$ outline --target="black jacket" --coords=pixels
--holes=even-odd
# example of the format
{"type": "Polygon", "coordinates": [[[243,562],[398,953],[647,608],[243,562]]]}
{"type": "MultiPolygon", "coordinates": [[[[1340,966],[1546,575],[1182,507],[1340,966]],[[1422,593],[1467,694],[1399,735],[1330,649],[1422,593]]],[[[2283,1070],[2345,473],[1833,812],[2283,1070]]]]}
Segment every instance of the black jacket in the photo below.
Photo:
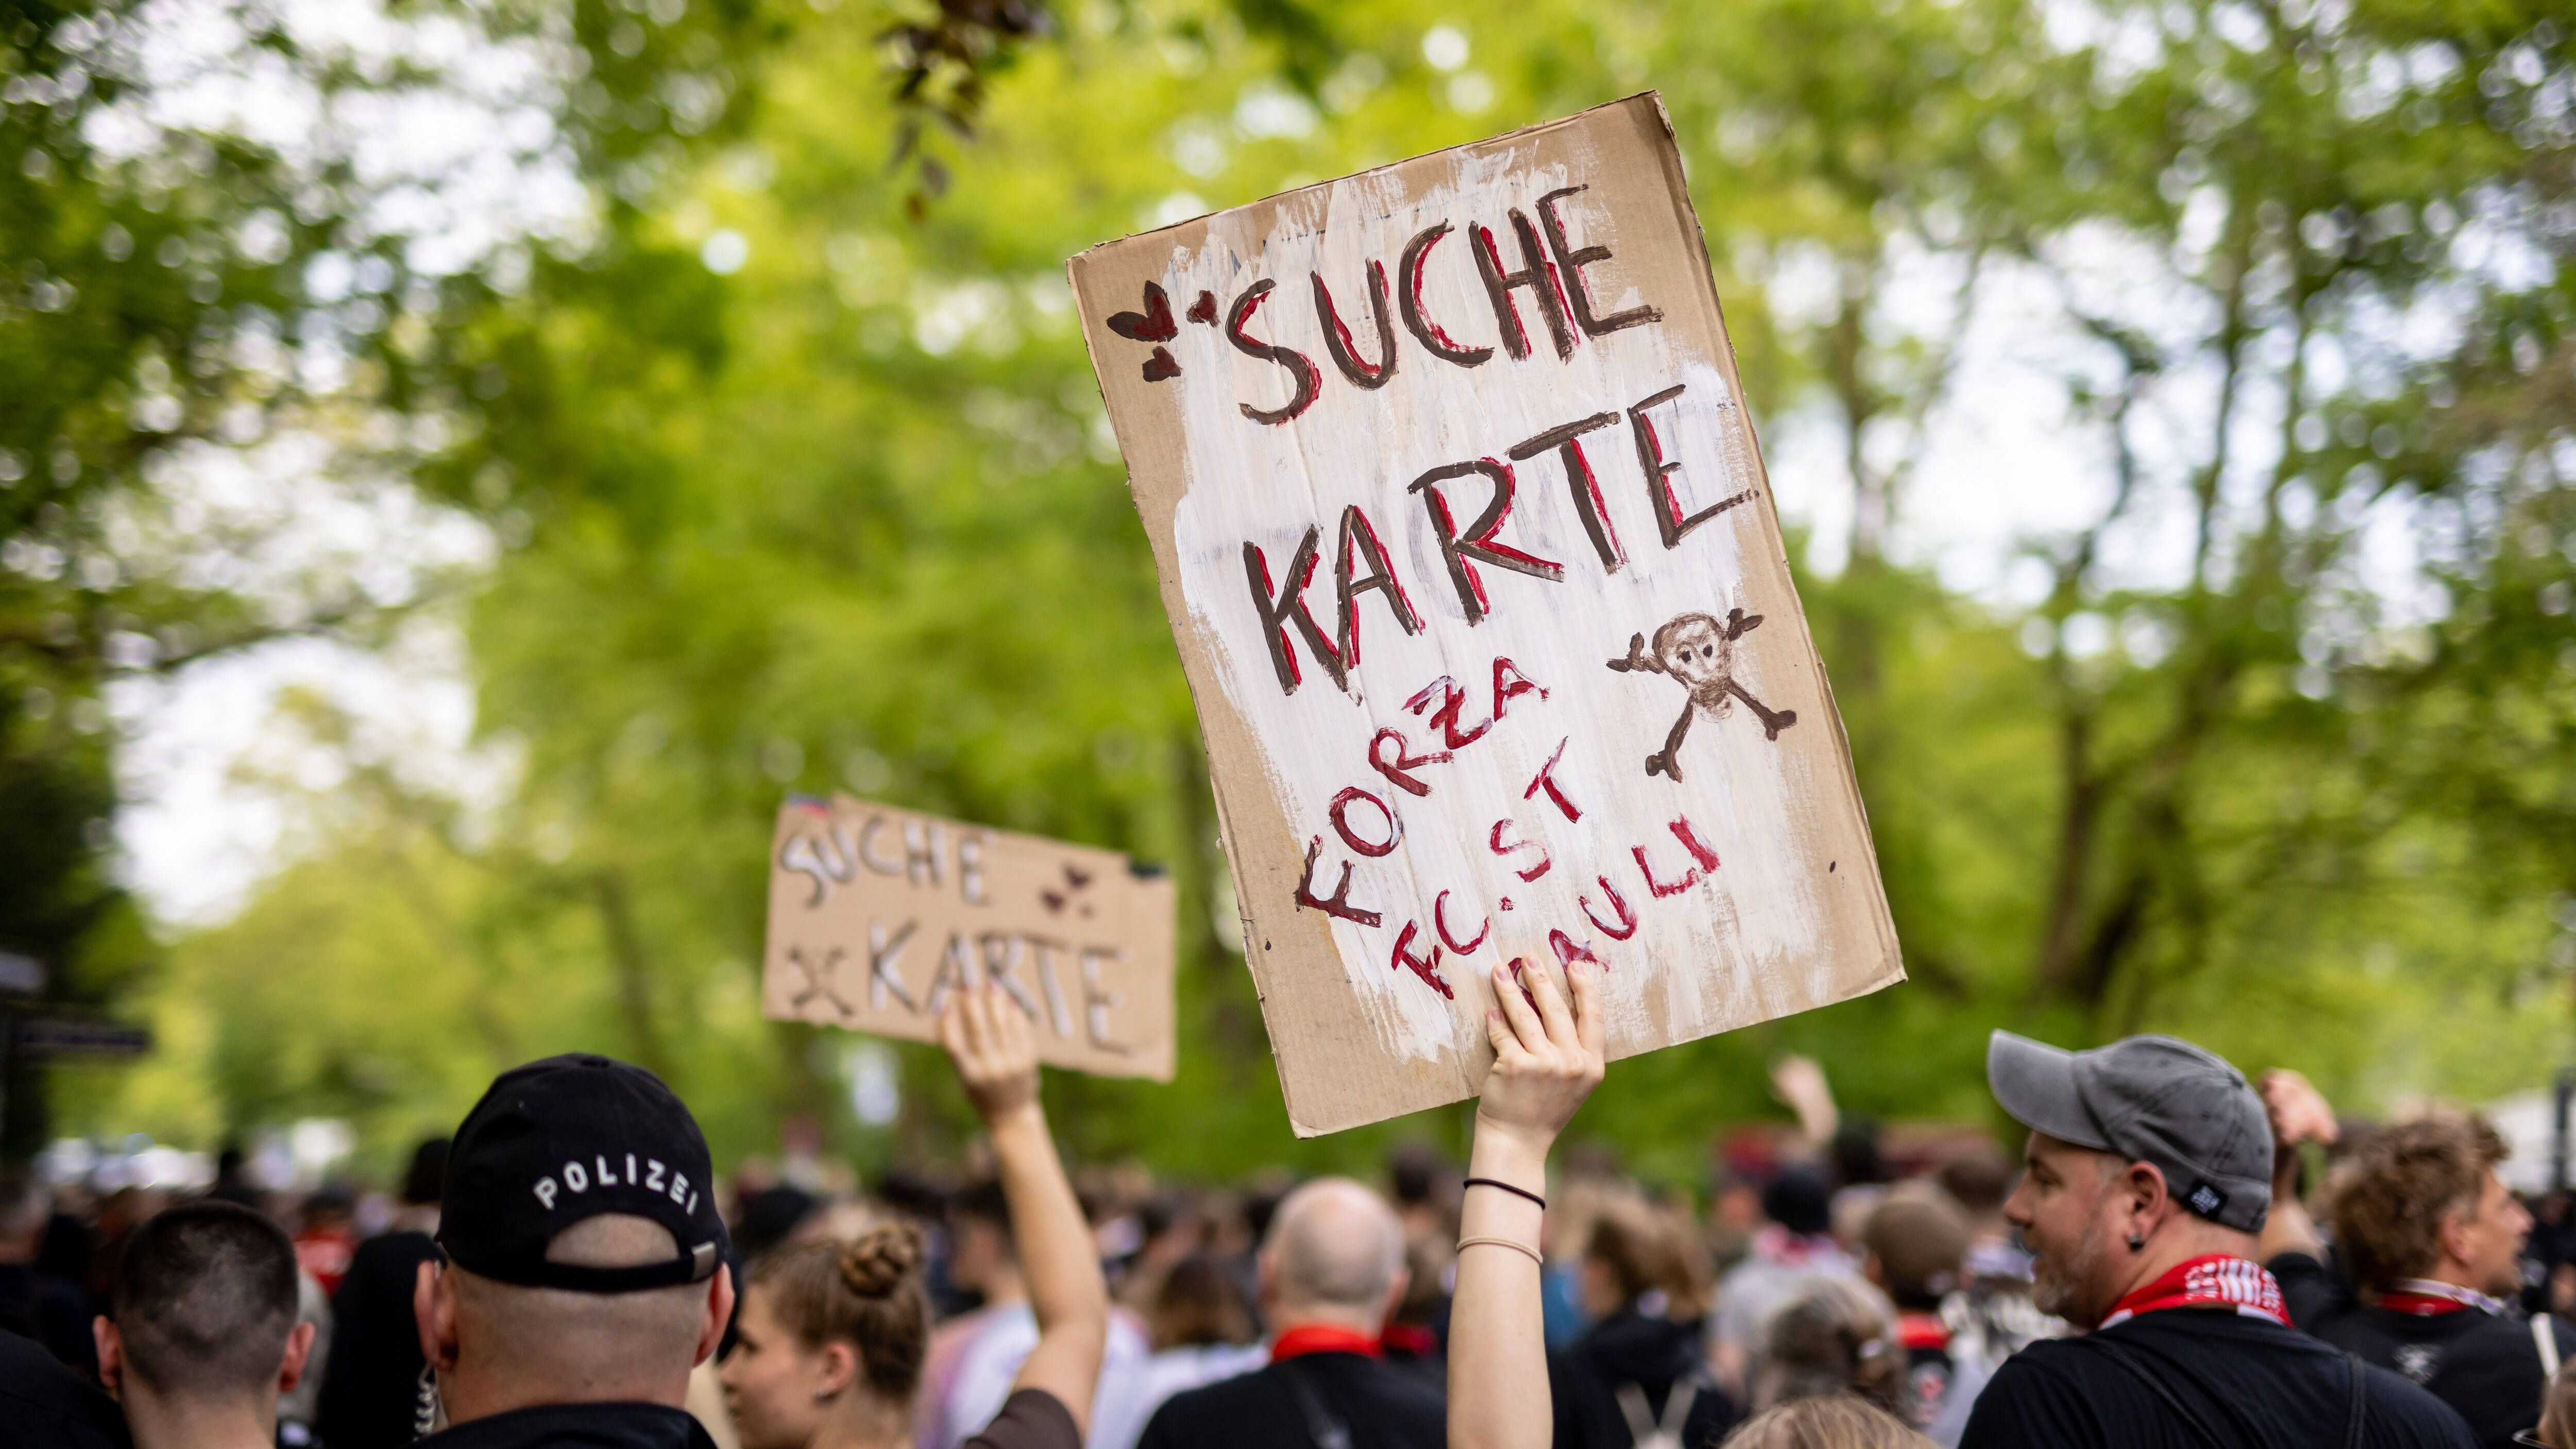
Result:
{"type": "Polygon", "coordinates": [[[1142,1435],[1138,1449],[1312,1449],[1322,1437],[1310,1407],[1347,1432],[1350,1449],[1446,1449],[1445,1393],[1413,1371],[1355,1353],[1312,1353],[1174,1396],[1157,1410],[1142,1435]]]}
{"type": "MultiPolygon", "coordinates": [[[[2297,1253],[2280,1255],[2268,1267],[2280,1282],[2293,1321],[2305,1331],[2364,1360],[2404,1375],[2459,1412],[2484,1449],[2511,1449],[2514,1433],[2536,1426],[2546,1382],[2531,1319],[2474,1310],[2420,1317],[2361,1303],[2339,1268],[2297,1253]]],[[[2576,1360],[2576,1333],[2552,1319],[2562,1361],[2576,1360]]]]}
{"type": "Polygon", "coordinates": [[[0,1332],[0,1441],[13,1449],[130,1449],[128,1430],[116,1405],[102,1391],[73,1374],[40,1344],[14,1333],[0,1332]]]}
{"type": "Polygon", "coordinates": [[[380,1234],[359,1245],[332,1301],[334,1334],[317,1405],[317,1433],[328,1449],[399,1449],[413,1441],[423,1360],[413,1310],[413,1295],[418,1264],[436,1259],[437,1248],[428,1233],[408,1231],[380,1234]]]}

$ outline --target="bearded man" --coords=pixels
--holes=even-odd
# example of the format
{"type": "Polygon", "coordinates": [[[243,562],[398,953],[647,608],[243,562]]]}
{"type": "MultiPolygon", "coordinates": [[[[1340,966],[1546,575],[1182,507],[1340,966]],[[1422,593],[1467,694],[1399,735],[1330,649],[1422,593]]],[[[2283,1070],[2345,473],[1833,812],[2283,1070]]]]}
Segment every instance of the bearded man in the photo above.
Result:
{"type": "Polygon", "coordinates": [[[2137,1036],[2074,1053],[1997,1030],[1989,1047],[1989,1083],[2003,1109],[2029,1129],[2024,1176],[2003,1209],[2034,1258],[2035,1302],[2084,1332],[2078,1337],[2036,1342],[2004,1362],[1979,1397],[1960,1444],[1967,1449],[2468,1449],[2476,1442],[2457,1414],[2418,1387],[2292,1328],[2277,1283],[2254,1258],[2271,1199],[2273,1138],[2263,1102],[2230,1063],[2170,1036],[2137,1036]]]}

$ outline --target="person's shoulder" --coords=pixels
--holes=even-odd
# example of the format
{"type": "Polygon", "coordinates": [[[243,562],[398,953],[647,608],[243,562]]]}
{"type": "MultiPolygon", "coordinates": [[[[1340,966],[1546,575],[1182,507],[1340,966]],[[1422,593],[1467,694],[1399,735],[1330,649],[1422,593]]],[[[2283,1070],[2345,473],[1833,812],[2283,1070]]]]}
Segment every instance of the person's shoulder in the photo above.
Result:
{"type": "Polygon", "coordinates": [[[1959,1442],[1962,1449],[2017,1449],[2022,1446],[2093,1442],[2100,1437],[2092,1431],[2101,1406],[2101,1389],[2118,1387],[2094,1375],[2099,1355],[2076,1340],[2038,1340],[2009,1357],[1993,1371],[1976,1397],[1959,1442]]]}
{"type": "Polygon", "coordinates": [[[2279,1281],[2293,1276],[2307,1277],[2330,1271],[2320,1257],[2305,1250],[2293,1249],[2277,1254],[2262,1265],[2279,1281]]]}
{"type": "Polygon", "coordinates": [[[2060,1378],[2084,1372],[2099,1355],[2086,1337],[2039,1338],[2005,1358],[1996,1368],[1993,1378],[1998,1381],[2036,1377],[2060,1378]]]}
{"type": "Polygon", "coordinates": [[[2299,1329],[2317,1333],[2349,1315],[2356,1305],[2353,1289],[2338,1267],[2306,1251],[2292,1251],[2277,1255],[2264,1265],[2280,1287],[2286,1308],[2299,1329]]]}
{"type": "Polygon", "coordinates": [[[0,1330],[0,1422],[11,1426],[7,1442],[43,1449],[123,1449],[131,1442],[120,1411],[105,1394],[64,1367],[44,1346],[13,1332],[0,1330]]]}
{"type": "Polygon", "coordinates": [[[1269,1368],[1254,1366],[1239,1374],[1175,1393],[1158,1406],[1151,1422],[1161,1424],[1167,1420],[1174,1426],[1185,1426],[1237,1413],[1267,1397],[1269,1368]]]}
{"type": "Polygon", "coordinates": [[[2400,1373],[2356,1359],[2351,1360],[2363,1374],[2370,1416],[2376,1421],[2398,1425],[2402,1438],[2383,1433],[2372,1436],[2372,1443],[2426,1449],[2472,1449],[2478,1442],[2458,1411],[2400,1373]]]}
{"type": "Polygon", "coordinates": [[[1991,1398],[1997,1402],[2084,1399],[2095,1395],[2104,1381],[2123,1378],[2116,1366],[2109,1363],[2100,1347],[2080,1337],[2036,1340],[2002,1361],[1987,1379],[1978,1399],[1981,1405],[1991,1398]]]}
{"type": "Polygon", "coordinates": [[[1445,1421],[1446,1395],[1441,1383],[1430,1376],[1385,1359],[1357,1358],[1351,1372],[1369,1394],[1395,1411],[1421,1413],[1445,1421]]]}

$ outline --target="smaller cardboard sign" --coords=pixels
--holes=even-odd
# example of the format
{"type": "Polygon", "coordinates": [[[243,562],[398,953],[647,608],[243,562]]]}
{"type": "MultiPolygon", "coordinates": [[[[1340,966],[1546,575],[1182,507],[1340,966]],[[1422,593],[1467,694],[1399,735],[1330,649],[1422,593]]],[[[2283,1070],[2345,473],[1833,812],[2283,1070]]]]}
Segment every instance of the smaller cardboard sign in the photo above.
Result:
{"type": "Polygon", "coordinates": [[[791,795],[780,810],[774,834],[763,996],[764,1014],[913,1040],[936,1040],[938,1015],[958,985],[997,981],[1035,1022],[1042,1061],[1099,1075],[1170,1080],[1173,1072],[1174,889],[1168,877],[1112,852],[935,817],[843,796],[825,799],[791,795]]]}

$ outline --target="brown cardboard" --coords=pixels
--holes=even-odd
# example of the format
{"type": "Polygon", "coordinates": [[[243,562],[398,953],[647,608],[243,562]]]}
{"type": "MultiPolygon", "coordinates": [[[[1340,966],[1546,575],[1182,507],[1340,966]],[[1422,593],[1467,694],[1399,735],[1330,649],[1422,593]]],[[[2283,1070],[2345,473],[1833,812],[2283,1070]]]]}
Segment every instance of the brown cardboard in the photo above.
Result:
{"type": "Polygon", "coordinates": [[[1116,853],[934,817],[854,799],[792,796],[781,806],[774,835],[763,996],[764,1014],[915,1040],[936,1040],[936,1014],[955,985],[995,979],[1031,1014],[1042,1061],[1099,1075],[1171,1080],[1173,1068],[1174,891],[1169,878],[1141,870],[1116,853]]]}
{"type": "Polygon", "coordinates": [[[1304,1136],[1470,1097],[1490,1064],[1488,970],[1498,960],[1554,969],[1587,955],[1601,962],[1614,1058],[1839,1001],[1902,980],[1902,967],[1840,721],[1798,601],[1668,118],[1650,93],[1552,123],[1304,189],[1083,252],[1068,269],[1202,724],[1247,941],[1293,1125],[1304,1136]]]}

